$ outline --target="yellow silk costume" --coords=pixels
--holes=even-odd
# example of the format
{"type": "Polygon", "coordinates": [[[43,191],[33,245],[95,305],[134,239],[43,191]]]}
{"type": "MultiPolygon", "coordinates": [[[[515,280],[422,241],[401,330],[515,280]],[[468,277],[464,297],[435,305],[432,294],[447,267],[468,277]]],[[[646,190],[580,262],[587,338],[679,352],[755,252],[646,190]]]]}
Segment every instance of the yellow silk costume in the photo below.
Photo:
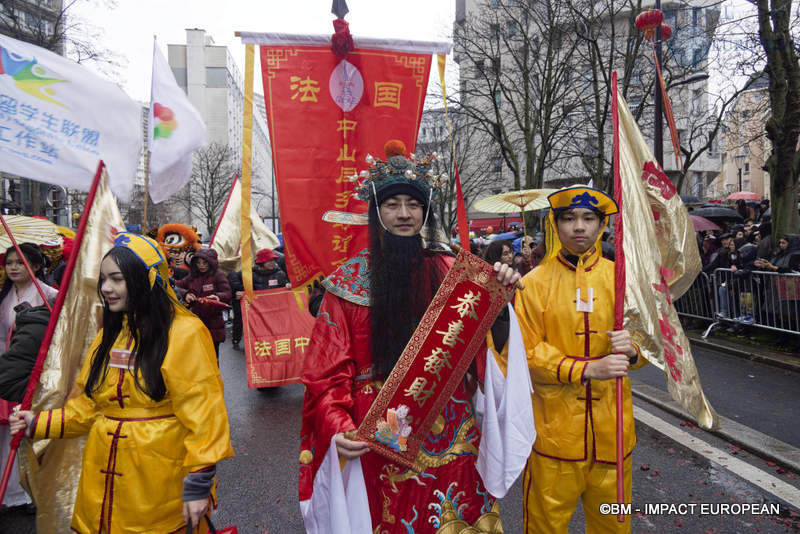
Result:
{"type": "MultiPolygon", "coordinates": [[[[614,330],[614,263],[602,258],[600,243],[602,227],[595,245],[571,263],[556,238],[557,252],[523,278],[524,289],[518,291],[515,305],[526,350],[533,386],[533,408],[537,435],[524,477],[524,520],[527,532],[566,533],[578,499],[582,498],[588,532],[630,532],[630,519],[620,524],[616,517],[599,515],[599,504],[616,502],[616,407],[615,380],[593,380],[585,378],[584,373],[589,362],[603,358],[611,352],[611,343],[606,332],[614,330]],[[591,311],[578,311],[577,294],[588,302],[587,295],[591,295],[591,311]]],[[[631,454],[636,442],[629,378],[623,377],[623,414],[625,469],[625,501],[631,502],[631,454]]],[[[580,200],[587,191],[601,202],[614,202],[588,188],[577,187],[557,193],[567,202],[580,200]]],[[[647,363],[641,356],[632,369],[647,363]]],[[[550,218],[551,228],[556,228],[552,209],[550,218]]],[[[614,213],[617,207],[608,205],[608,211],[614,213]]]]}
{"type": "MultiPolygon", "coordinates": [[[[132,370],[109,366],[101,385],[91,398],[84,394],[70,399],[62,409],[40,412],[33,423],[34,439],[53,438],[70,438],[87,434],[80,482],[71,525],[76,532],[131,533],[135,532],[162,533],[180,532],[186,528],[182,513],[183,478],[189,473],[207,468],[233,455],[221,380],[210,335],[200,319],[179,310],[170,328],[168,348],[161,369],[167,392],[163,400],[155,401],[134,385],[132,370]]],[[[102,330],[90,346],[76,386],[82,392],[87,379],[93,355],[102,338],[102,330]]],[[[113,349],[130,349],[129,329],[125,325],[114,344],[113,349]]],[[[201,521],[201,532],[206,532],[205,522],[201,521]]]]}

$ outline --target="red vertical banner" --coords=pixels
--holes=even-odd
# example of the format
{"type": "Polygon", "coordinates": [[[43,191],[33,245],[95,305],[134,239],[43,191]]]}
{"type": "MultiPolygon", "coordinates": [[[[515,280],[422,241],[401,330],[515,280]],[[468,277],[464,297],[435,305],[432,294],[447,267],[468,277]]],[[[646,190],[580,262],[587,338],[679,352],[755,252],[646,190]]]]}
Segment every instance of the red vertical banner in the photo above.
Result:
{"type": "Polygon", "coordinates": [[[367,231],[365,226],[322,223],[322,215],[329,210],[364,214],[367,204],[354,197],[350,177],[368,168],[365,158],[369,153],[383,158],[383,146],[388,139],[400,139],[410,148],[415,147],[431,66],[431,53],[449,49],[449,45],[434,43],[406,43],[399,47],[409,51],[387,49],[387,42],[374,43],[356,38],[356,48],[342,58],[331,52],[329,36],[277,36],[269,34],[241,34],[245,43],[261,44],[260,51],[266,108],[286,251],[287,274],[295,288],[317,276],[329,274],[346,260],[367,246],[367,231]],[[273,44],[277,43],[312,43],[316,45],[273,44]]]}
{"type": "Polygon", "coordinates": [[[254,300],[241,299],[244,344],[246,360],[248,386],[252,388],[280,386],[299,383],[305,356],[313,328],[314,317],[309,313],[306,294],[302,292],[297,294],[288,289],[254,291],[254,300]]]}

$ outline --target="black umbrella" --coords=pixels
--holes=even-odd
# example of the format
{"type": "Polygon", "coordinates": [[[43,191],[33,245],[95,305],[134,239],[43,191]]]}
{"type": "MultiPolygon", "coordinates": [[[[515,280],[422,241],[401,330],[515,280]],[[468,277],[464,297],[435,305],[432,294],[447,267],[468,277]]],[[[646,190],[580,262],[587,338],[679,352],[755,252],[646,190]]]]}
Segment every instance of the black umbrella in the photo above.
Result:
{"type": "Polygon", "coordinates": [[[693,195],[680,195],[680,197],[684,204],[688,206],[689,205],[699,205],[703,204],[703,201],[698,198],[697,196],[693,195]]]}
{"type": "Polygon", "coordinates": [[[700,216],[712,220],[716,220],[735,221],[739,222],[743,221],[743,217],[736,211],[732,209],[719,206],[706,206],[697,208],[692,211],[692,215],[700,216]]]}

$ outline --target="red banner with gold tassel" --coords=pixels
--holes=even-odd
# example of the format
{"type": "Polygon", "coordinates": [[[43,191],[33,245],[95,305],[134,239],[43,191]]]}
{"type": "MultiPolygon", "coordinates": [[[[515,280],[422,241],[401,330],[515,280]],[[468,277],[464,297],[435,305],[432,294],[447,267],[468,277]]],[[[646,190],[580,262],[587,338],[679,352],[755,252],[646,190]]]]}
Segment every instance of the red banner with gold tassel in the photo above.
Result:
{"type": "Polygon", "coordinates": [[[368,168],[365,158],[369,153],[380,154],[387,139],[400,139],[409,148],[415,147],[431,66],[431,53],[449,51],[449,43],[424,43],[354,38],[355,48],[349,51],[331,51],[330,36],[300,36],[239,32],[243,42],[259,45],[266,108],[286,251],[287,274],[295,288],[320,275],[327,275],[349,258],[367,246],[367,227],[341,223],[321,224],[322,215],[328,211],[365,213],[367,205],[354,197],[350,176],[368,168]]]}

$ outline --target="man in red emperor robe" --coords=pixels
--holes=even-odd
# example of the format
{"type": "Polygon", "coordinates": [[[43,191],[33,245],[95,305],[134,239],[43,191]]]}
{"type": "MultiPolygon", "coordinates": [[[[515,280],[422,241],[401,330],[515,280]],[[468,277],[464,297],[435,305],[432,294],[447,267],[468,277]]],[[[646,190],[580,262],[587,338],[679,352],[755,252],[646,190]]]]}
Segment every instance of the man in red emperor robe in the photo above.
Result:
{"type": "MultiPolygon", "coordinates": [[[[357,429],[405,347],[455,258],[440,246],[424,241],[419,232],[435,237],[437,224],[431,207],[443,179],[428,173],[430,158],[420,161],[406,158],[403,143],[391,140],[385,147],[387,160],[372,159],[368,177],[356,187],[358,196],[369,203],[370,246],[342,265],[322,282],[327,291],[317,317],[302,378],[306,387],[300,461],[300,502],[308,532],[339,532],[335,519],[314,512],[312,503],[321,493],[321,473],[330,472],[339,477],[339,463],[359,459],[367,501],[355,507],[369,533],[503,532],[495,499],[486,489],[475,467],[481,436],[471,399],[477,385],[473,375],[462,379],[426,437],[416,461],[424,469],[420,474],[370,451],[365,442],[354,440],[350,431],[357,429]],[[334,458],[332,471],[323,465],[326,458],[334,458]]],[[[497,263],[498,281],[515,284],[519,275],[497,263]]],[[[404,413],[398,413],[398,426],[403,430],[404,413]]],[[[358,524],[351,507],[350,524],[358,524]]],[[[349,466],[341,474],[347,479],[349,466]]]]}

